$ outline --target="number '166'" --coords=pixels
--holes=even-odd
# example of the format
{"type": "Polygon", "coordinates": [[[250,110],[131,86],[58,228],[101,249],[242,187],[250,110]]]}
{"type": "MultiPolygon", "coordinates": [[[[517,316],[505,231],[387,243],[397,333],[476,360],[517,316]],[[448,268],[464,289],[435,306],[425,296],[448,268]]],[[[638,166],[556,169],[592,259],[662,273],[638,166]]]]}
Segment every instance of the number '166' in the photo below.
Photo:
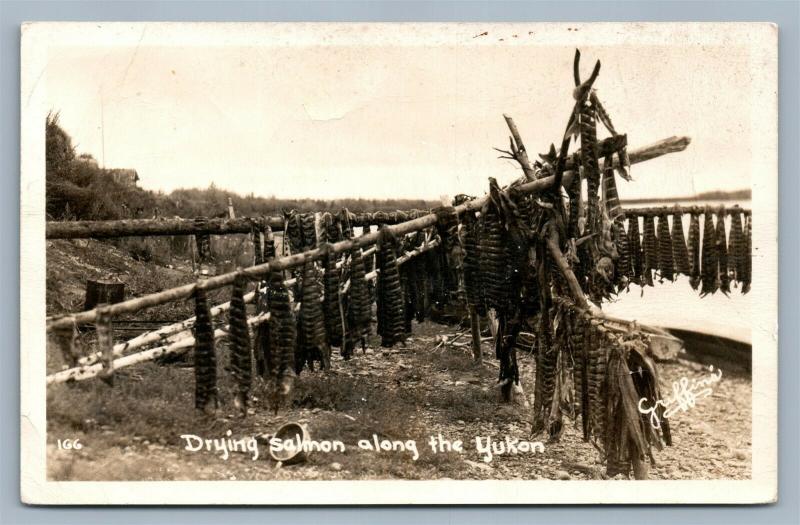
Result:
{"type": "Polygon", "coordinates": [[[79,441],[79,439],[58,439],[57,441],[59,449],[64,450],[68,450],[72,449],[79,450],[83,448],[83,445],[79,441]]]}

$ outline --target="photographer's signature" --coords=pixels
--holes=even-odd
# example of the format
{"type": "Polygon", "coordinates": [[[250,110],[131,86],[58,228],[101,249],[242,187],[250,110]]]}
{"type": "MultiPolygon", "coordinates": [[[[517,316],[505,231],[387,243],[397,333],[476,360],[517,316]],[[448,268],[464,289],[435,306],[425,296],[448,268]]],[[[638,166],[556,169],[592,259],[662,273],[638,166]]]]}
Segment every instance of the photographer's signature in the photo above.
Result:
{"type": "Polygon", "coordinates": [[[638,404],[639,412],[645,415],[649,414],[651,424],[654,429],[661,429],[661,418],[668,418],[679,411],[685,411],[695,406],[698,400],[710,396],[712,392],[711,385],[720,381],[722,377],[722,371],[711,366],[709,368],[710,375],[704,378],[690,380],[684,377],[677,381],[673,382],[672,396],[659,400],[651,407],[645,407],[648,398],[641,398],[638,404]],[[663,413],[659,415],[658,407],[664,407],[663,413]]]}

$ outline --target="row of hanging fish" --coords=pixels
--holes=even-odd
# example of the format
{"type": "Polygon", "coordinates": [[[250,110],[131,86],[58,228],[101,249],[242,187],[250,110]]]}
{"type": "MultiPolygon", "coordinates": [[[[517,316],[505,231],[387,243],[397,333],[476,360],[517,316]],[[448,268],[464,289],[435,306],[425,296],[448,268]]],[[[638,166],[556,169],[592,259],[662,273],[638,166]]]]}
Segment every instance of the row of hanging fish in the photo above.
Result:
{"type": "Polygon", "coordinates": [[[551,376],[540,383],[538,373],[534,404],[534,424],[548,431],[551,438],[557,437],[562,428],[562,414],[567,413],[577,422],[579,415],[584,440],[593,442],[605,456],[608,476],[612,477],[618,473],[629,474],[635,462],[654,461],[652,448],[660,449],[673,443],[668,420],[663,417],[663,407],[657,403],[661,398],[656,365],[647,354],[647,335],[640,331],[614,328],[605,325],[603,320],[578,307],[568,299],[560,298],[554,300],[551,315],[555,329],[551,347],[547,350],[558,364],[551,376]],[[642,398],[646,406],[655,407],[662,422],[658,430],[652,426],[648,417],[640,413],[638,406],[642,398]]]}
{"type": "Polygon", "coordinates": [[[727,295],[738,286],[744,295],[750,290],[752,266],[752,222],[750,213],[734,208],[703,211],[702,231],[700,213],[689,213],[688,237],[684,233],[683,220],[684,212],[679,208],[671,212],[643,213],[627,213],[626,249],[617,261],[618,281],[623,287],[628,282],[641,285],[654,286],[654,280],[665,281],[674,281],[679,273],[688,276],[691,286],[703,296],[721,291],[727,295]],[[643,225],[643,234],[639,233],[640,218],[643,225]],[[730,215],[730,226],[726,229],[726,219],[730,215]]]}
{"type": "MultiPolygon", "coordinates": [[[[343,358],[349,359],[359,341],[363,347],[375,321],[382,346],[390,346],[403,341],[410,333],[412,319],[423,321],[445,289],[443,272],[449,266],[440,236],[432,249],[420,249],[432,239],[424,231],[398,240],[388,228],[382,228],[376,254],[364,257],[361,247],[339,255],[330,250],[330,243],[342,240],[348,232],[329,214],[323,214],[317,226],[302,218],[294,221],[305,249],[314,226],[314,242],[327,252],[319,263],[308,261],[295,273],[296,285],[287,288],[284,272],[273,272],[266,282],[257,282],[258,287],[266,286],[267,291],[257,296],[256,314],[269,314],[269,320],[258,325],[254,340],[250,339],[244,296],[248,284],[244,277],[237,279],[232,287],[230,315],[230,370],[234,385],[232,397],[235,408],[243,417],[247,412],[247,402],[252,382],[252,367],[267,382],[271,406],[276,410],[287,402],[296,376],[303,371],[330,368],[331,347],[340,347],[343,358]],[[377,315],[374,321],[365,260],[377,260],[374,300],[377,304],[377,315]]],[[[204,290],[199,286],[195,294],[195,402],[198,410],[211,415],[219,405],[214,329],[204,290]]],[[[256,263],[264,262],[275,256],[274,240],[270,232],[256,229],[253,236],[256,263]]]]}

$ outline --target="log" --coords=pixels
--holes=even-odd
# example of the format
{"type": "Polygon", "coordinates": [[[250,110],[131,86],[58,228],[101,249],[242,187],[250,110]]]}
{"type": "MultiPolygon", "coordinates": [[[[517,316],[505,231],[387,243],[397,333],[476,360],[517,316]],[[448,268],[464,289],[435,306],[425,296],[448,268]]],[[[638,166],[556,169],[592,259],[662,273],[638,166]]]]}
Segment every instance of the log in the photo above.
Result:
{"type": "Polygon", "coordinates": [[[584,294],[574,274],[560,248],[558,242],[558,235],[552,225],[546,242],[548,249],[553,257],[559,269],[567,281],[573,301],[579,306],[585,309],[589,308],[584,294]]]}
{"type": "Polygon", "coordinates": [[[100,304],[115,304],[123,301],[125,292],[125,284],[121,282],[115,282],[109,281],[88,279],[86,285],[84,310],[90,310],[100,304]]]}
{"type": "MultiPolygon", "coordinates": [[[[46,239],[98,238],[110,238],[132,236],[157,236],[180,235],[211,234],[219,235],[228,234],[249,233],[260,218],[248,218],[210,218],[202,225],[197,225],[193,219],[176,218],[166,219],[139,219],[104,221],[48,221],[46,225],[46,239]]],[[[285,222],[279,217],[265,217],[266,224],[274,229],[282,230],[285,222]]]]}
{"type": "MultiPolygon", "coordinates": [[[[300,266],[308,262],[320,259],[326,254],[318,248],[304,252],[276,259],[272,261],[233,272],[205,279],[201,284],[192,283],[109,306],[111,316],[134,312],[146,308],[191,297],[198,285],[210,290],[230,285],[241,275],[254,280],[260,279],[274,271],[281,271],[300,266]]],[[[74,314],[47,318],[47,330],[70,326],[74,323],[82,323],[93,322],[98,312],[94,309],[74,314]]],[[[396,235],[402,235],[433,226],[437,223],[437,216],[432,213],[415,219],[386,227],[396,235]]],[[[375,244],[381,234],[376,231],[331,245],[332,253],[340,253],[375,244]]],[[[549,176],[517,186],[517,190],[529,193],[535,193],[551,189],[555,176],[549,176]]],[[[684,149],[688,143],[688,138],[673,138],[657,143],[660,154],[681,150],[674,143],[682,143],[684,149]],[[668,142],[673,145],[668,147],[662,144],[668,142]]],[[[468,211],[477,211],[488,201],[488,195],[464,203],[454,208],[458,214],[468,211]]],[[[629,153],[633,164],[635,158],[643,158],[636,152],[645,151],[650,152],[656,145],[652,145],[629,153]]],[[[564,184],[569,184],[568,174],[564,174],[564,184]]]]}
{"type": "MultiPolygon", "coordinates": [[[[118,358],[113,361],[113,369],[115,370],[143,362],[150,361],[165,355],[179,353],[194,346],[195,338],[188,332],[186,337],[166,345],[118,358]]],[[[102,363],[95,364],[67,369],[47,376],[45,384],[63,383],[69,381],[79,381],[96,377],[103,371],[104,367],[102,363]]],[[[266,312],[248,319],[248,326],[256,326],[270,319],[270,313],[266,312]]],[[[215,340],[229,336],[229,324],[222,328],[215,330],[214,335],[215,340]]]]}
{"type": "MultiPolygon", "coordinates": [[[[196,318],[193,316],[186,320],[168,325],[155,330],[144,333],[127,341],[114,345],[112,353],[115,357],[120,356],[134,349],[143,347],[153,343],[167,341],[183,332],[190,330],[195,324],[196,318]]],[[[227,312],[230,308],[230,302],[228,301],[210,309],[210,317],[213,318],[222,313],[227,312]]],[[[85,366],[96,363],[101,356],[101,352],[97,352],[79,359],[78,363],[85,366]]],[[[245,304],[253,302],[256,295],[254,291],[244,295],[244,300],[245,304]]],[[[260,293],[266,293],[266,288],[262,288],[260,293]]]]}
{"type": "MultiPolygon", "coordinates": [[[[269,226],[274,231],[283,231],[286,222],[282,216],[264,217],[214,218],[208,219],[201,225],[196,224],[194,219],[179,218],[135,219],[104,221],[47,221],[46,226],[46,239],[111,238],[131,236],[157,236],[211,234],[217,235],[251,233],[253,226],[269,226]]],[[[351,226],[363,226],[381,223],[388,224],[395,224],[405,221],[410,217],[415,218],[428,212],[420,209],[407,212],[385,212],[349,214],[351,226]]]]}

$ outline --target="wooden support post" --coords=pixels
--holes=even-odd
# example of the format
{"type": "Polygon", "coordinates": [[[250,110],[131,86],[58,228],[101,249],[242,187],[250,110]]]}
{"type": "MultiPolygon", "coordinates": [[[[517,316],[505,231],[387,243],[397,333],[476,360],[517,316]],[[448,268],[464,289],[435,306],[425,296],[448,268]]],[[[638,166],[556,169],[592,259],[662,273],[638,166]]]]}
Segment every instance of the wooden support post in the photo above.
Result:
{"type": "Polygon", "coordinates": [[[512,136],[511,145],[511,151],[515,160],[519,163],[524,173],[526,179],[530,181],[535,179],[535,175],[528,157],[527,152],[523,143],[519,132],[513,120],[510,116],[504,114],[503,116],[508,126],[512,136]]]}
{"type": "Polygon", "coordinates": [[[487,312],[487,318],[489,327],[492,337],[493,341],[497,342],[496,341],[497,336],[499,328],[498,323],[495,312],[490,309],[487,312]]]}
{"type": "Polygon", "coordinates": [[[547,240],[548,249],[553,257],[559,269],[566,279],[574,302],[582,308],[587,309],[588,305],[584,294],[572,270],[569,266],[565,257],[561,251],[558,241],[558,234],[555,230],[555,227],[551,225],[547,240]]]}
{"type": "Polygon", "coordinates": [[[474,361],[478,364],[482,364],[482,351],[481,344],[480,323],[480,319],[477,313],[475,306],[471,305],[469,307],[470,324],[472,340],[472,348],[474,361]]]}

